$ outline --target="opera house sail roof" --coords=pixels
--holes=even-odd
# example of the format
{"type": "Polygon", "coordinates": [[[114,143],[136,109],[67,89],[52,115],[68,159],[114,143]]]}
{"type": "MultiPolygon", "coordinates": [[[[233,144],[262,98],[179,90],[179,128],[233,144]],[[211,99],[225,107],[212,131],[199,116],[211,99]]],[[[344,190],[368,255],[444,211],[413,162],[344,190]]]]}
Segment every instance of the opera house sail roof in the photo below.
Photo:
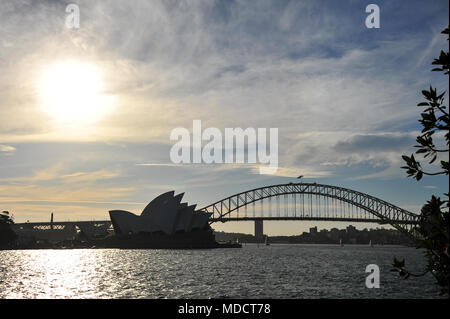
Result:
{"type": "Polygon", "coordinates": [[[205,229],[208,225],[208,221],[211,214],[201,211],[195,211],[196,205],[188,205],[188,203],[181,203],[184,193],[176,195],[174,191],[169,191],[154,198],[144,209],[140,216],[127,211],[121,210],[115,210],[109,211],[110,217],[116,234],[130,234],[145,233],[162,232],[168,235],[180,232],[190,232],[194,230],[200,230],[205,229]]]}

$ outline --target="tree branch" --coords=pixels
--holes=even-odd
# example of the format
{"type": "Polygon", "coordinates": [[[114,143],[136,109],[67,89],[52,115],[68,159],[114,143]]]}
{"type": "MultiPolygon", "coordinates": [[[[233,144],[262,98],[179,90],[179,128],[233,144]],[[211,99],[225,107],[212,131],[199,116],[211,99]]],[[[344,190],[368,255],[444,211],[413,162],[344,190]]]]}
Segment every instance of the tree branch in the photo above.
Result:
{"type": "Polygon", "coordinates": [[[448,172],[444,171],[433,173],[429,173],[422,171],[421,170],[422,174],[430,176],[440,175],[444,174],[448,174],[448,172]]]}

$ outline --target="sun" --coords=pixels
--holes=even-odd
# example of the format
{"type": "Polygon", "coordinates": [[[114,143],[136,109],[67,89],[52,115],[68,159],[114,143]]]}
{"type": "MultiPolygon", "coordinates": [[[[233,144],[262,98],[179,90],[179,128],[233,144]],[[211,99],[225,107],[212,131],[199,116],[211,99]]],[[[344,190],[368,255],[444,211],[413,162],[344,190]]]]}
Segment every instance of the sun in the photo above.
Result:
{"type": "Polygon", "coordinates": [[[75,124],[79,125],[91,123],[100,119],[110,110],[111,104],[107,94],[104,94],[104,86],[102,73],[99,67],[91,63],[70,60],[68,61],[61,61],[50,64],[42,68],[38,82],[38,94],[40,98],[40,107],[42,111],[51,117],[59,124],[75,124]]]}

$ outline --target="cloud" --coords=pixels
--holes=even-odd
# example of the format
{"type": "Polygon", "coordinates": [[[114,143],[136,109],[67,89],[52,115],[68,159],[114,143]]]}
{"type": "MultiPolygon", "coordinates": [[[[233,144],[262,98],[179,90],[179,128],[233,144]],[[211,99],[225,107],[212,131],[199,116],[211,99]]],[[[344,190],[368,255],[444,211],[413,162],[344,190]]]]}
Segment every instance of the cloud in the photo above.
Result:
{"type": "Polygon", "coordinates": [[[8,195],[4,197],[1,195],[0,200],[11,202],[22,202],[26,201],[41,202],[57,202],[61,203],[65,202],[76,203],[98,203],[114,201],[121,198],[125,198],[131,194],[135,189],[132,187],[95,187],[95,185],[71,185],[71,187],[62,187],[59,185],[55,186],[31,184],[24,185],[0,185],[0,193],[8,195]]]}
{"type": "Polygon", "coordinates": [[[11,153],[15,152],[16,150],[16,148],[12,146],[6,145],[0,145],[0,152],[11,153]]]}
{"type": "Polygon", "coordinates": [[[380,134],[363,134],[365,135],[358,134],[353,136],[347,140],[338,142],[334,147],[334,150],[338,152],[352,152],[375,151],[398,151],[412,145],[415,141],[414,134],[404,133],[396,133],[390,134],[382,133],[380,134]]]}
{"type": "Polygon", "coordinates": [[[60,177],[71,183],[78,182],[95,181],[109,179],[116,178],[120,176],[120,173],[106,170],[97,170],[99,171],[89,172],[77,172],[69,174],[63,175],[60,177]]]}
{"type": "MultiPolygon", "coordinates": [[[[307,166],[305,167],[299,166],[297,167],[279,167],[276,173],[272,174],[275,176],[285,177],[296,178],[300,175],[303,175],[303,178],[321,178],[333,176],[335,173],[331,171],[321,170],[315,170],[312,168],[307,166]]],[[[254,169],[255,173],[256,173],[256,168],[254,169]]],[[[259,173],[259,169],[258,167],[258,171],[259,173]]]]}
{"type": "Polygon", "coordinates": [[[356,179],[394,179],[403,174],[400,155],[411,150],[416,135],[420,90],[431,83],[446,88],[448,82],[429,70],[430,55],[446,46],[445,37],[436,34],[448,23],[448,3],[435,2],[425,5],[421,1],[382,4],[383,21],[381,32],[366,29],[364,25],[364,8],[356,2],[310,1],[119,1],[96,2],[80,0],[81,29],[69,30],[64,27],[65,3],[56,1],[5,0],[0,2],[0,118],[4,119],[0,128],[0,154],[15,154],[1,157],[1,192],[6,198],[119,202],[141,202],[167,188],[188,188],[202,198],[211,192],[233,191],[237,182],[242,187],[299,175],[313,178],[356,179]],[[176,166],[169,163],[170,131],[177,127],[191,128],[193,119],[201,119],[203,127],[279,128],[279,169],[276,176],[259,176],[258,165],[198,165],[176,166]],[[117,98],[115,110],[91,126],[84,125],[62,130],[55,121],[37,108],[36,83],[40,70],[51,62],[68,58],[95,63],[107,78],[104,92],[117,98]],[[55,158],[39,146],[47,141],[60,151],[55,158]],[[405,16],[407,10],[421,13],[405,16]]]}
{"type": "MultiPolygon", "coordinates": [[[[208,120],[208,125],[219,127],[278,127],[284,129],[283,135],[291,137],[296,133],[323,128],[335,130],[371,131],[412,119],[415,109],[408,106],[416,104],[410,88],[419,88],[419,80],[415,81],[417,68],[403,68],[409,60],[397,58],[418,51],[424,41],[405,38],[374,39],[374,43],[367,43],[354,27],[353,5],[338,6],[328,3],[334,11],[323,10],[325,2],[320,4],[312,1],[281,3],[266,0],[257,5],[239,1],[227,3],[220,1],[206,3],[199,1],[174,3],[163,1],[123,3],[116,1],[105,3],[80,2],[82,27],[76,33],[63,28],[64,5],[47,2],[34,6],[27,1],[7,3],[2,23],[7,26],[0,34],[4,40],[15,44],[2,52],[4,71],[0,77],[0,88],[8,85],[4,102],[0,109],[0,117],[12,119],[0,128],[0,138],[11,141],[40,140],[151,141],[166,142],[171,128],[191,125],[193,118],[208,120]],[[58,131],[49,119],[35,109],[33,83],[37,70],[31,66],[40,66],[65,56],[69,52],[72,57],[93,61],[104,69],[108,80],[107,92],[116,95],[119,101],[116,111],[103,119],[87,134],[68,135],[68,131],[58,131]]],[[[436,39],[431,46],[439,45],[436,39]]]]}
{"type": "Polygon", "coordinates": [[[161,166],[172,167],[177,167],[186,166],[185,164],[181,164],[165,163],[140,163],[135,165],[140,166],[148,166],[157,167],[161,166]]]}
{"type": "Polygon", "coordinates": [[[334,176],[343,179],[393,179],[403,176],[401,155],[411,151],[414,144],[414,138],[418,132],[414,131],[410,132],[357,133],[350,131],[331,132],[323,131],[311,131],[307,133],[299,134],[295,138],[286,140],[284,146],[279,148],[284,152],[279,156],[283,159],[280,166],[297,168],[299,176],[302,170],[320,173],[312,175],[318,177],[334,176]]]}
{"type": "MultiPolygon", "coordinates": [[[[37,206],[47,205],[50,203],[54,205],[81,204],[108,206],[110,204],[116,205],[125,204],[136,204],[126,199],[136,190],[133,186],[122,186],[110,182],[113,180],[118,180],[121,176],[119,172],[103,169],[86,172],[77,171],[69,173],[67,171],[72,170],[73,163],[67,162],[58,162],[48,167],[37,171],[27,176],[22,176],[4,177],[0,178],[1,183],[0,188],[0,201],[7,205],[29,203],[33,203],[37,206]]],[[[17,208],[12,207],[14,212],[17,208]]]]}

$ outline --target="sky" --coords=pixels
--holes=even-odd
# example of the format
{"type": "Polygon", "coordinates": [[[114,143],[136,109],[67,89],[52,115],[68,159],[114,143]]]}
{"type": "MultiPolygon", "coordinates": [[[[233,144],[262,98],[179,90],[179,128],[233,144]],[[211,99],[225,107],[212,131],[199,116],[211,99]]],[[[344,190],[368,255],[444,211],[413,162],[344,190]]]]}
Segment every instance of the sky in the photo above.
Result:
{"type": "MultiPolygon", "coordinates": [[[[448,88],[448,77],[433,71],[431,63],[448,44],[441,32],[448,24],[448,1],[325,1],[231,1],[112,1],[2,0],[0,6],[0,209],[12,212],[16,222],[49,220],[52,211],[57,221],[108,219],[108,210],[123,209],[139,214],[150,200],[165,191],[185,192],[184,199],[201,207],[238,192],[266,185],[296,182],[297,175],[304,175],[303,181],[342,186],[375,196],[415,213],[434,194],[448,193],[448,179],[441,177],[426,177],[419,182],[406,177],[400,155],[414,153],[415,138],[419,133],[421,91],[431,85],[442,91],[448,88]],[[168,155],[175,142],[170,140],[171,131],[179,126],[192,132],[193,120],[201,120],[202,128],[278,128],[279,169],[272,175],[260,175],[254,164],[174,164],[168,155]],[[371,2],[380,7],[380,28],[367,29],[365,8],[371,2]],[[80,12],[80,28],[68,28],[66,7],[70,3],[77,4],[80,12]]],[[[306,222],[265,222],[265,232],[270,235],[298,234],[317,224],[306,222]]],[[[252,233],[254,225],[248,222],[213,225],[218,230],[252,233]]],[[[319,228],[344,227],[348,224],[318,223],[319,228]]],[[[358,228],[378,226],[359,224],[358,228]]]]}

